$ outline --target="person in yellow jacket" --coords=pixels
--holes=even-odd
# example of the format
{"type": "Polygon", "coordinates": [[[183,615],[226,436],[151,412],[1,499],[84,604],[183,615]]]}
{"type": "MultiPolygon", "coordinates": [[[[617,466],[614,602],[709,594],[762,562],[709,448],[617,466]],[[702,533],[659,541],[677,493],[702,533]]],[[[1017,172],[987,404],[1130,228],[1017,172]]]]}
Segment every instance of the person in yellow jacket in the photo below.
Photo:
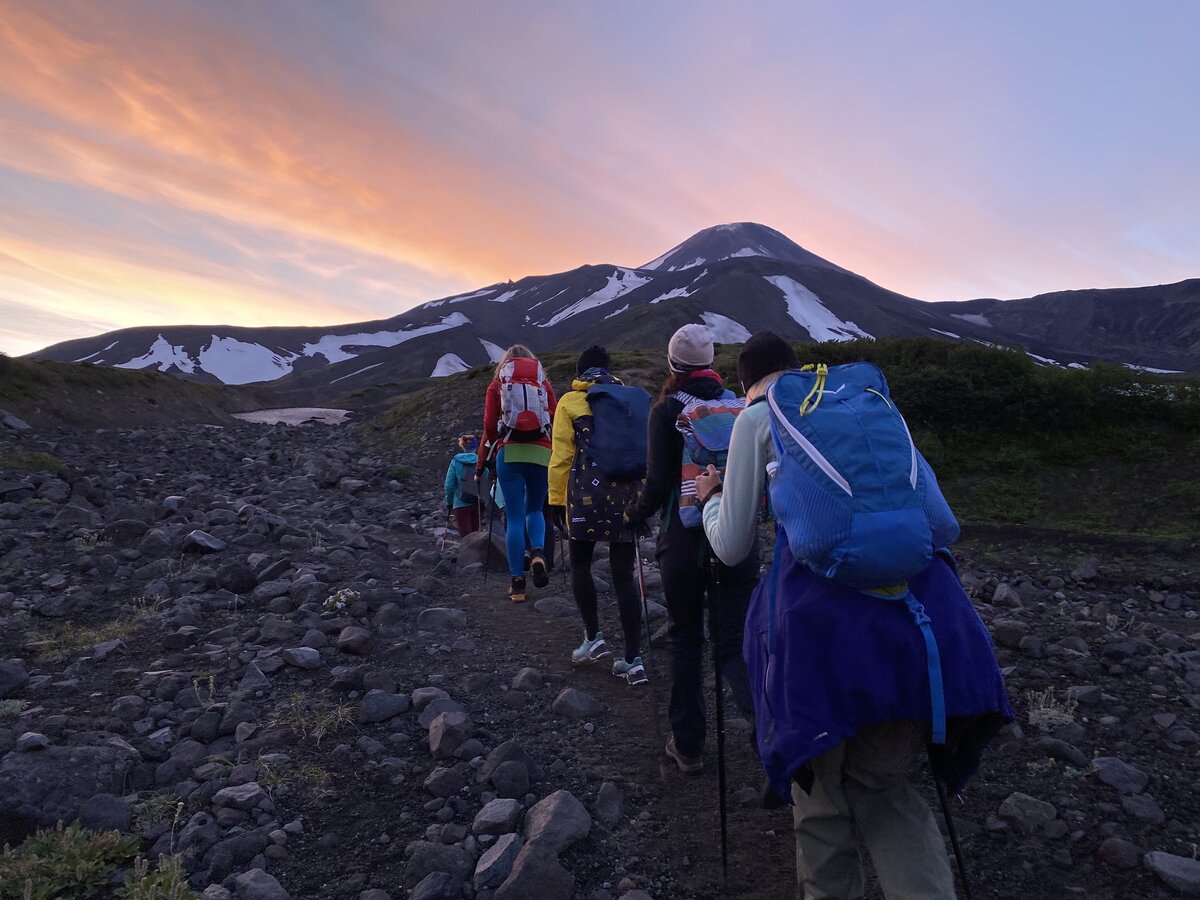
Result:
{"type": "Polygon", "coordinates": [[[572,389],[559,400],[554,420],[549,475],[549,500],[557,526],[566,531],[569,541],[572,590],[586,630],[582,644],[571,653],[574,666],[585,666],[612,655],[600,630],[596,588],[591,569],[597,541],[609,543],[609,561],[624,637],[624,654],[613,662],[612,672],[634,686],[648,682],[640,653],[641,612],[634,573],[636,535],[623,520],[623,508],[636,496],[640,481],[617,481],[606,476],[586,453],[594,424],[587,391],[592,385],[622,383],[608,372],[610,357],[605,348],[593,345],[584,351],[578,359],[572,389]]]}

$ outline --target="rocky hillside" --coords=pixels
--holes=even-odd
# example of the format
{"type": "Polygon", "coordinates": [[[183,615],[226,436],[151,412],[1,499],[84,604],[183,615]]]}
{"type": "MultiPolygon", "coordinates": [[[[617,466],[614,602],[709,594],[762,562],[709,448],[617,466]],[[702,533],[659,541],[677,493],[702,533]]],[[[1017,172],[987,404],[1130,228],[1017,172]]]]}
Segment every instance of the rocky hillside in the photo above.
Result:
{"type": "MultiPolygon", "coordinates": [[[[729,720],[730,865],[727,883],[720,877],[714,750],[701,777],[685,778],[663,760],[666,671],[662,649],[649,650],[647,690],[632,689],[602,668],[575,670],[568,661],[580,627],[560,571],[522,607],[504,601],[504,579],[481,570],[489,539],[444,540],[439,464],[415,467],[412,456],[363,445],[353,428],[233,425],[220,428],[188,426],[78,432],[40,429],[0,439],[9,466],[0,483],[0,840],[18,843],[31,827],[78,818],[89,828],[119,831],[92,875],[101,897],[135,874],[131,856],[178,855],[194,890],[209,900],[229,898],[626,898],[790,898],[794,875],[789,816],[756,808],[758,778],[744,720],[729,720]]],[[[993,634],[1019,721],[994,745],[953,811],[977,897],[1166,898],[1200,893],[1200,828],[1200,583],[1196,547],[1123,539],[1079,543],[1009,527],[966,540],[960,550],[965,583],[993,634]]],[[[0,896],[28,869],[19,846],[0,860],[0,896]]],[[[602,623],[616,630],[614,598],[602,583],[602,623]]],[[[650,595],[662,599],[651,545],[645,544],[650,595]]]]}

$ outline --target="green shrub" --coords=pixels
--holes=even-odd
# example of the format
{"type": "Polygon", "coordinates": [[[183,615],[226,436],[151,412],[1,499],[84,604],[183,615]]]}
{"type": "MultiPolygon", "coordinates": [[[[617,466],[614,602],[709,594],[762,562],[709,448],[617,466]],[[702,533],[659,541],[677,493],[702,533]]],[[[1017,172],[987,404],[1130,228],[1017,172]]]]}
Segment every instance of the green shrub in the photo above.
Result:
{"type": "Polygon", "coordinates": [[[62,467],[62,461],[50,454],[42,452],[14,452],[0,454],[0,469],[6,468],[33,471],[56,471],[62,467]]]}
{"type": "Polygon", "coordinates": [[[109,883],[120,864],[134,856],[139,845],[139,839],[115,831],[95,832],[84,829],[77,822],[65,827],[60,823],[56,829],[40,831],[13,850],[6,846],[0,861],[0,900],[51,900],[55,898],[75,898],[93,895],[109,883]]]}

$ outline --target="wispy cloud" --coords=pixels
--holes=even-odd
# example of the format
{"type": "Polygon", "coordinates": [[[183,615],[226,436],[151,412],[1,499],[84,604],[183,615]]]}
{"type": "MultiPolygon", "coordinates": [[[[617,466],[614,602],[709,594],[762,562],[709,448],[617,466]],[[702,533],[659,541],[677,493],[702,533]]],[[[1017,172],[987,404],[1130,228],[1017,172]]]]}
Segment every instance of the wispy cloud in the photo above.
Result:
{"type": "Polygon", "coordinates": [[[1200,68],[1187,43],[1200,15],[1189,5],[1165,2],[1133,15],[1123,4],[1091,3],[1086,21],[1023,0],[1003,8],[971,10],[936,0],[898,10],[760,3],[731,26],[725,6],[701,0],[629,8],[582,4],[489,4],[161,3],[117,0],[107,4],[0,1],[0,301],[46,311],[44,344],[91,328],[188,321],[275,324],[386,317],[425,300],[503,279],[595,262],[642,263],[703,226],[755,219],[887,287],[926,299],[1024,295],[1042,290],[1169,281],[1200,274],[1200,172],[1193,162],[1200,131],[1193,92],[1200,68]]]}

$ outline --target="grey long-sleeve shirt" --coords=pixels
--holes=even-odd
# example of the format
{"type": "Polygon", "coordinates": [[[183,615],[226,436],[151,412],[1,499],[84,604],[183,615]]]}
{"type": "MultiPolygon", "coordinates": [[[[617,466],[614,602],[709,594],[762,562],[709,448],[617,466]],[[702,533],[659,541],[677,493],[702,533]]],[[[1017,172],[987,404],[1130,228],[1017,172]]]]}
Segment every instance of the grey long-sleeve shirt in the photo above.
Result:
{"type": "Polygon", "coordinates": [[[714,495],[705,503],[702,516],[703,526],[712,549],[723,562],[732,565],[744,559],[755,541],[758,515],[766,483],[768,464],[776,460],[770,433],[768,404],[764,401],[750,406],[737,417],[732,432],[722,491],[714,495]]]}

